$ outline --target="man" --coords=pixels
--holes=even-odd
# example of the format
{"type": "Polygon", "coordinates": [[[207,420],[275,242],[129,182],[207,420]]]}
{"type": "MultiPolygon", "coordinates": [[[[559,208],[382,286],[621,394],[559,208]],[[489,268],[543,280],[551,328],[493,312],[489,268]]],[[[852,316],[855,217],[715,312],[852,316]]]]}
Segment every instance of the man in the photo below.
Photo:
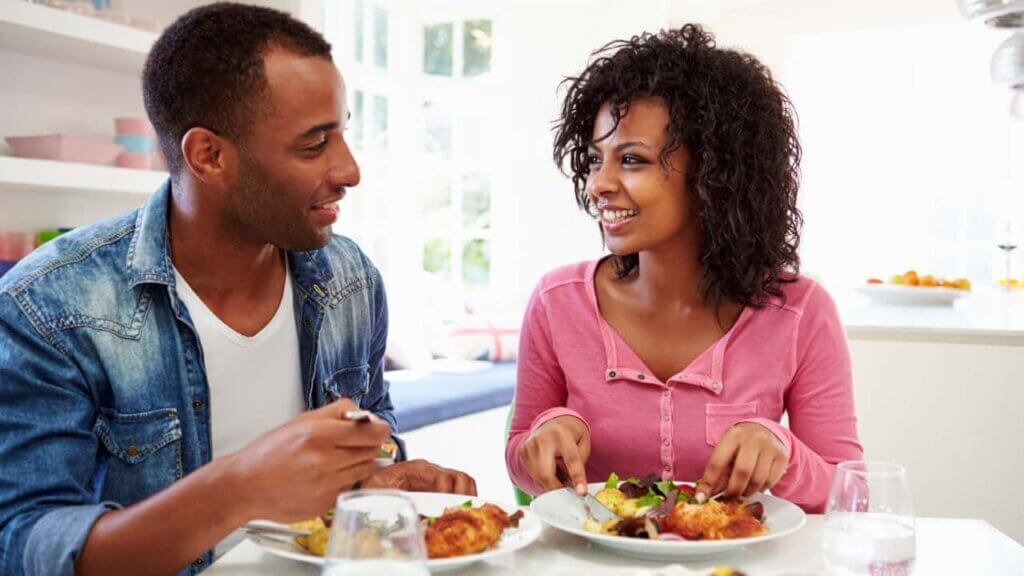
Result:
{"type": "Polygon", "coordinates": [[[213,549],[242,524],[257,517],[292,522],[327,511],[340,491],[360,486],[476,493],[471,477],[420,461],[378,468],[374,457],[397,427],[382,370],[388,312],[380,274],[352,241],[330,234],[345,190],[359,183],[359,169],[342,135],[347,115],[344,83],[322,36],[283,13],[251,6],[220,4],[194,9],[168,28],[151,49],[143,75],[145,102],[172,174],[142,210],[111,221],[79,229],[36,251],[2,279],[0,294],[0,574],[195,574],[214,560],[213,549]],[[369,422],[352,421],[345,414],[360,407],[376,414],[369,422]]]}

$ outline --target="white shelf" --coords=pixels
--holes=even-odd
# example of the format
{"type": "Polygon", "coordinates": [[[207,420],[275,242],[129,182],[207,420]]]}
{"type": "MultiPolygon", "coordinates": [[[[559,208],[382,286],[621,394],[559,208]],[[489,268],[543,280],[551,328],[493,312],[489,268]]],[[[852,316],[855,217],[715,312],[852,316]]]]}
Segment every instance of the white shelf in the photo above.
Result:
{"type": "Polygon", "coordinates": [[[76,63],[97,68],[140,76],[147,53],[157,37],[155,33],[86,16],[17,0],[0,0],[0,49],[33,54],[56,60],[76,63]]]}
{"type": "Polygon", "coordinates": [[[167,173],[161,172],[64,162],[6,157],[0,157],[0,193],[68,191],[86,194],[92,193],[136,195],[142,197],[152,194],[167,178],[167,173]]]}

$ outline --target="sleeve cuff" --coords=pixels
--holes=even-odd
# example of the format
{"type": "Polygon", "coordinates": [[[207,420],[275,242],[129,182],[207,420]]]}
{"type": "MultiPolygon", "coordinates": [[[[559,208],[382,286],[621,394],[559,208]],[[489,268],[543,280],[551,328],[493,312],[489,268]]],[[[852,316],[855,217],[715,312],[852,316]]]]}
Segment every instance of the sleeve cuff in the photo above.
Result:
{"type": "Polygon", "coordinates": [[[531,433],[547,422],[555,418],[563,416],[572,416],[577,418],[584,424],[590,434],[590,427],[588,422],[577,412],[568,408],[562,407],[558,407],[549,409],[543,412],[536,417],[531,424],[529,429],[531,433]]]}
{"type": "Polygon", "coordinates": [[[737,423],[749,422],[758,424],[766,428],[775,435],[777,439],[781,442],[784,447],[788,463],[792,463],[792,443],[791,432],[786,428],[773,420],[765,418],[754,418],[741,421],[737,423]]]}
{"type": "Polygon", "coordinates": [[[114,502],[104,502],[96,505],[70,506],[55,509],[40,517],[30,532],[26,543],[24,555],[25,576],[75,576],[75,563],[95,522],[105,513],[121,507],[114,502]]]}

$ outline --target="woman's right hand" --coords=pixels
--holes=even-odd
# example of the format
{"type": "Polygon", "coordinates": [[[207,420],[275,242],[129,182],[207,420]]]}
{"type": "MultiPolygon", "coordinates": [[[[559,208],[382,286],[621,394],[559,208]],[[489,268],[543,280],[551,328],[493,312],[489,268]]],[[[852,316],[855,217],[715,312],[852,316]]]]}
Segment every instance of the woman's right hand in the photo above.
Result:
{"type": "Polygon", "coordinates": [[[587,481],[585,465],[590,453],[591,447],[589,430],[584,422],[575,416],[566,415],[554,418],[546,422],[532,432],[520,449],[519,458],[532,480],[545,492],[563,487],[556,475],[556,468],[561,460],[577,492],[582,495],[587,493],[587,481]]]}

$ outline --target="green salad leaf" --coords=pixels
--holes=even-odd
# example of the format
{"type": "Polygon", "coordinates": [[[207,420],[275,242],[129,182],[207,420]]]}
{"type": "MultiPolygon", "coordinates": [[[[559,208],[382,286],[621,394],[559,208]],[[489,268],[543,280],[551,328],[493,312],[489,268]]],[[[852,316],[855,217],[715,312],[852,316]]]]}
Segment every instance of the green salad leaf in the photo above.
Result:
{"type": "Polygon", "coordinates": [[[637,503],[638,507],[657,506],[664,501],[664,497],[649,493],[648,494],[638,499],[637,503]]]}
{"type": "Polygon", "coordinates": [[[619,483],[619,479],[618,475],[613,471],[609,476],[605,484],[605,489],[610,489],[617,488],[619,483]]]}

